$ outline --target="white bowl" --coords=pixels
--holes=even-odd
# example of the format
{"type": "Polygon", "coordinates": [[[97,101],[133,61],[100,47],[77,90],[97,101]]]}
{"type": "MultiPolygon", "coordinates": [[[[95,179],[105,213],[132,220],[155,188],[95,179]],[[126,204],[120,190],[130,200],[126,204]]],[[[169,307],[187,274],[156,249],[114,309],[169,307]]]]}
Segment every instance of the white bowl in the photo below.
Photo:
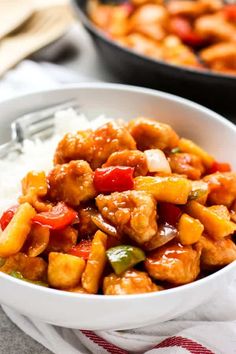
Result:
{"type": "MultiPolygon", "coordinates": [[[[207,277],[187,285],[160,292],[136,295],[118,296],[83,295],[39,287],[0,273],[0,302],[13,308],[21,313],[55,325],[81,329],[102,330],[129,329],[169,320],[186,312],[209,299],[220,288],[226,287],[236,272],[236,261],[219,271],[207,277]]],[[[0,104],[0,144],[9,138],[9,126],[11,121],[21,114],[67,99],[77,98],[81,108],[81,112],[92,118],[102,113],[110,117],[127,119],[142,115],[149,117],[155,117],[161,121],[170,123],[181,135],[193,139],[222,161],[229,161],[236,169],[236,156],[235,151],[236,129],[234,125],[215,113],[199,105],[175,96],[147,89],[120,85],[104,84],[93,84],[89,83],[70,87],[36,93],[19,97],[0,104]]]]}

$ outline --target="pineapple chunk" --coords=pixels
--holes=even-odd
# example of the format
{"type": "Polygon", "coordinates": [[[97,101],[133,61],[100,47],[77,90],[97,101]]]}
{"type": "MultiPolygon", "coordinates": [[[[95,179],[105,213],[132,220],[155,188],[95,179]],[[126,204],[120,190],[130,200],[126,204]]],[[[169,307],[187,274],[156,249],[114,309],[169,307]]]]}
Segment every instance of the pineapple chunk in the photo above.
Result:
{"type": "Polygon", "coordinates": [[[209,235],[215,239],[223,238],[224,237],[230,235],[236,231],[236,224],[230,221],[228,221],[225,217],[222,217],[222,214],[216,213],[214,209],[206,207],[194,201],[192,201],[187,204],[186,211],[189,214],[193,217],[199,219],[199,221],[203,224],[206,231],[209,235]]]}
{"type": "Polygon", "coordinates": [[[214,158],[205,151],[200,147],[196,144],[190,140],[182,138],[181,138],[178,145],[180,150],[183,152],[190,153],[194,154],[200,157],[204,165],[208,168],[210,168],[212,165],[214,161],[214,158]]]}
{"type": "Polygon", "coordinates": [[[100,279],[105,267],[106,261],[106,251],[107,235],[99,230],[95,235],[92,242],[92,246],[88,261],[84,272],[82,276],[82,286],[87,292],[96,294],[98,292],[100,279]]]}
{"type": "Polygon", "coordinates": [[[48,281],[51,286],[60,289],[74,288],[79,284],[81,277],[85,267],[85,262],[82,258],[62,253],[52,252],[49,254],[48,277],[48,281]]]}
{"type": "Polygon", "coordinates": [[[184,204],[187,202],[189,194],[191,190],[191,182],[187,179],[183,177],[176,176],[166,177],[162,177],[158,176],[154,177],[148,176],[143,177],[136,177],[134,190],[144,191],[150,194],[159,201],[172,203],[175,204],[184,204]]]}
{"type": "Polygon", "coordinates": [[[196,243],[200,238],[204,229],[204,227],[200,221],[196,219],[195,219],[190,216],[186,214],[182,214],[179,221],[178,226],[179,235],[179,239],[182,245],[190,245],[196,243]]]}
{"type": "Polygon", "coordinates": [[[29,203],[25,203],[20,205],[12,219],[0,236],[0,257],[8,257],[15,254],[20,251],[31,229],[31,222],[32,218],[37,214],[35,210],[29,203]]]}

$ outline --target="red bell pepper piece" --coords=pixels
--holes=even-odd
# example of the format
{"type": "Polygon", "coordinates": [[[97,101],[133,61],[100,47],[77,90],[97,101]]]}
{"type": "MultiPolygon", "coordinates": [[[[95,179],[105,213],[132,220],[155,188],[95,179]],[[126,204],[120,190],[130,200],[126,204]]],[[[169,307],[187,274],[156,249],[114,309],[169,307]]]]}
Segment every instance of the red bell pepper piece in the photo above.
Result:
{"type": "Polygon", "coordinates": [[[181,209],[173,204],[169,203],[164,203],[164,202],[159,204],[159,213],[160,219],[162,223],[167,223],[170,225],[176,226],[182,213],[181,209]]]}
{"type": "Polygon", "coordinates": [[[68,207],[65,203],[61,202],[58,203],[58,204],[54,206],[51,210],[47,212],[43,212],[36,214],[36,216],[32,219],[33,223],[35,223],[39,224],[43,226],[46,226],[51,229],[54,230],[62,229],[71,224],[77,217],[77,213],[72,209],[68,207]]]}
{"type": "Polygon", "coordinates": [[[223,13],[226,19],[230,21],[236,21],[236,4],[229,4],[231,5],[226,5],[223,10],[223,13]]]}
{"type": "Polygon", "coordinates": [[[194,31],[190,23],[187,19],[180,17],[176,17],[171,20],[171,28],[172,32],[176,35],[186,44],[194,47],[196,46],[200,46],[204,43],[204,39],[196,33],[194,31]]]}
{"type": "Polygon", "coordinates": [[[68,255],[69,254],[79,257],[84,258],[82,259],[87,260],[91,251],[92,241],[90,240],[81,240],[80,243],[75,246],[74,246],[68,251],[68,255]]]}
{"type": "Polygon", "coordinates": [[[133,174],[135,168],[120,166],[113,167],[101,168],[95,170],[94,179],[94,185],[97,192],[102,193],[116,192],[120,192],[133,189],[134,185],[133,174]]]}
{"type": "Polygon", "coordinates": [[[18,208],[18,205],[15,205],[11,207],[4,212],[3,213],[0,219],[0,224],[2,231],[6,228],[12,219],[16,212],[18,208]]]}
{"type": "Polygon", "coordinates": [[[207,172],[209,173],[207,174],[212,174],[218,172],[228,172],[232,171],[232,169],[229,163],[224,163],[223,161],[223,163],[215,161],[212,166],[207,172]]]}

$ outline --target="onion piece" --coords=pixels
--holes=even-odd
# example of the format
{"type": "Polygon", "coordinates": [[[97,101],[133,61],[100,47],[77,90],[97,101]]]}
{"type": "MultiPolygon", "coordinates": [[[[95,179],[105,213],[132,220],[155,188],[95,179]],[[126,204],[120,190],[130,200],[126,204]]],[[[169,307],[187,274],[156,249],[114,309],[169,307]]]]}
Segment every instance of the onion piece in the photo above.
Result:
{"type": "Polygon", "coordinates": [[[100,230],[109,235],[115,238],[120,238],[118,233],[115,227],[106,222],[101,214],[99,213],[94,212],[91,217],[91,218],[94,223],[100,230]]]}
{"type": "Polygon", "coordinates": [[[145,156],[146,156],[149,172],[158,172],[171,173],[171,169],[168,161],[165,155],[162,150],[158,149],[152,149],[144,151],[145,156]]]}
{"type": "Polygon", "coordinates": [[[173,239],[178,235],[178,231],[177,230],[174,226],[167,223],[166,223],[162,225],[161,225],[156,235],[153,236],[150,241],[145,242],[143,246],[144,246],[145,250],[150,251],[154,250],[155,249],[164,245],[173,239]]]}

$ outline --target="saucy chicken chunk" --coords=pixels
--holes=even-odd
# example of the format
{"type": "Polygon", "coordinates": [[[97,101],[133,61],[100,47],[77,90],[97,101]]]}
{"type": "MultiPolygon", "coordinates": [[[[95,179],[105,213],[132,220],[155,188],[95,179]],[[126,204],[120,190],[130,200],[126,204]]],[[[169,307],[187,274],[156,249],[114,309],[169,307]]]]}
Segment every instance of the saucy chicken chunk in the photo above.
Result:
{"type": "Polygon", "coordinates": [[[92,169],[95,169],[103,164],[113,152],[124,150],[132,150],[136,148],[135,141],[126,129],[115,122],[109,122],[94,131],[89,130],[85,131],[80,131],[75,134],[67,134],[60,142],[57,148],[54,158],[54,164],[62,164],[74,160],[84,160],[91,164],[92,169]]]}
{"type": "Polygon", "coordinates": [[[136,149],[136,144],[134,140],[126,128],[117,124],[116,122],[109,122],[96,130],[94,133],[94,147],[95,151],[92,163],[93,168],[100,167],[109,157],[113,152],[125,150],[132,150],[136,149]]]}
{"type": "Polygon", "coordinates": [[[210,191],[208,199],[211,204],[222,204],[228,207],[230,207],[233,202],[236,198],[236,173],[234,172],[230,172],[222,173],[218,172],[207,176],[202,179],[209,184],[210,191]]]}
{"type": "Polygon", "coordinates": [[[126,166],[133,167],[135,168],[134,175],[135,176],[145,176],[148,172],[148,167],[146,158],[144,153],[138,150],[126,150],[117,152],[112,153],[106,162],[103,166],[104,167],[117,166],[126,166]]]}
{"type": "Polygon", "coordinates": [[[210,269],[219,268],[231,263],[236,259],[236,245],[229,237],[221,239],[216,241],[208,237],[203,235],[199,242],[202,248],[201,259],[201,266],[205,269],[210,269]]]}
{"type": "Polygon", "coordinates": [[[99,195],[96,199],[97,206],[102,215],[122,232],[126,234],[135,241],[140,244],[142,244],[150,240],[157,232],[157,220],[156,204],[151,195],[141,191],[126,191],[120,193],[116,192],[109,195],[99,195]]]}
{"type": "Polygon", "coordinates": [[[177,153],[173,154],[170,154],[169,159],[170,166],[173,173],[186,175],[189,179],[193,180],[197,180],[200,179],[205,169],[201,160],[197,155],[185,153],[177,153]]]}
{"type": "Polygon", "coordinates": [[[48,177],[49,184],[50,190],[50,198],[55,201],[63,201],[68,204],[72,206],[78,206],[82,202],[89,200],[95,197],[96,193],[93,183],[93,172],[87,162],[82,160],[72,161],[67,164],[57,165],[54,168],[50,173],[48,177]]]}
{"type": "Polygon", "coordinates": [[[153,149],[157,148],[162,150],[168,148],[175,148],[178,144],[179,138],[175,131],[168,125],[163,123],[159,123],[158,121],[140,117],[136,119],[129,122],[128,126],[128,130],[135,140],[137,144],[138,149],[142,151],[149,149],[153,149]]]}
{"type": "Polygon", "coordinates": [[[113,273],[104,278],[103,286],[103,290],[105,295],[126,295],[133,294],[146,293],[160,290],[157,285],[153,283],[150,277],[145,272],[141,272],[133,269],[131,269],[119,276],[113,273]]]}
{"type": "Polygon", "coordinates": [[[168,244],[154,251],[147,256],[145,263],[145,267],[150,276],[155,279],[169,282],[175,284],[185,284],[194,281],[197,277],[200,271],[200,255],[201,253],[199,249],[195,249],[191,246],[184,246],[179,243],[171,246],[168,244]]]}
{"type": "Polygon", "coordinates": [[[65,135],[58,145],[56,151],[54,155],[54,165],[60,164],[64,164],[69,162],[72,160],[84,160],[88,162],[92,162],[94,151],[93,130],[85,130],[83,131],[79,131],[75,133],[69,133],[65,135]]]}

